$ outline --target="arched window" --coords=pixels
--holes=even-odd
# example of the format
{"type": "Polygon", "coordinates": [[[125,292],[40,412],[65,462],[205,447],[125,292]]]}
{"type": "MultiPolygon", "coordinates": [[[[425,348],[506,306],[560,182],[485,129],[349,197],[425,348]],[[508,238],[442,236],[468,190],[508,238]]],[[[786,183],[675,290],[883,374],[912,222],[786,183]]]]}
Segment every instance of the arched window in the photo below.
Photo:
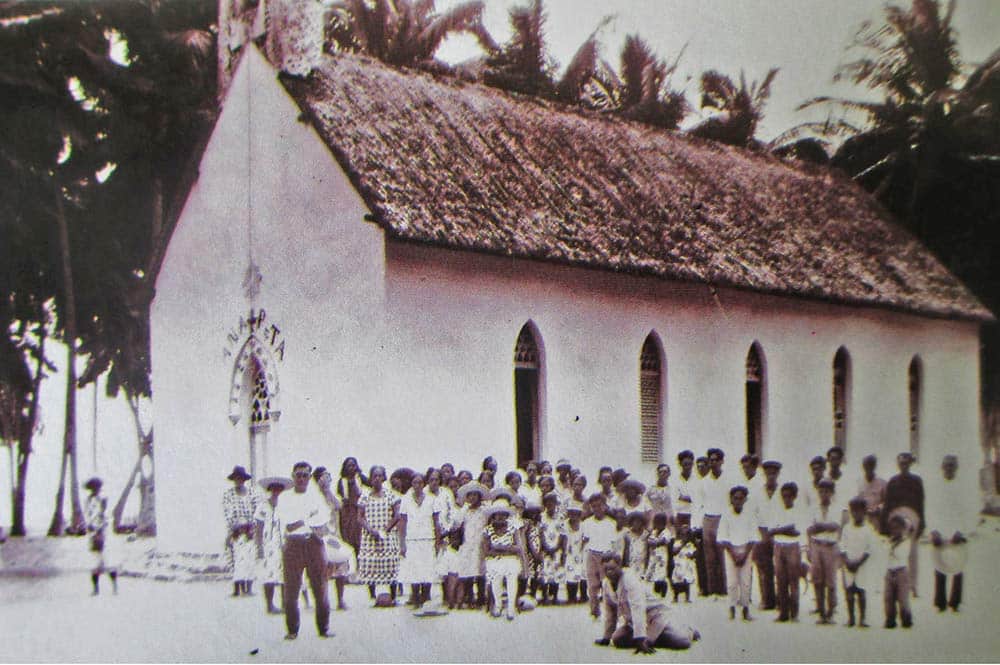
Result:
{"type": "Polygon", "coordinates": [[[833,362],[833,409],[834,431],[834,445],[839,446],[846,452],[848,422],[850,403],[851,377],[851,365],[850,356],[846,348],[840,347],[836,352],[833,362]]]}
{"type": "Polygon", "coordinates": [[[662,456],[662,449],[664,390],[665,363],[663,359],[662,348],[655,332],[651,332],[646,338],[641,350],[640,358],[640,454],[642,462],[659,463],[662,456]]]}
{"type": "Polygon", "coordinates": [[[514,380],[517,451],[517,464],[519,468],[529,460],[538,459],[540,447],[540,428],[542,420],[542,406],[541,402],[543,361],[539,336],[530,321],[522,327],[516,342],[514,357],[514,380]]]}
{"type": "Polygon", "coordinates": [[[909,366],[908,375],[909,417],[910,445],[910,452],[919,460],[920,435],[920,419],[922,387],[922,365],[919,357],[914,355],[909,366]]]}
{"type": "Polygon", "coordinates": [[[754,342],[749,349],[746,360],[745,399],[747,443],[747,453],[762,456],[767,394],[766,373],[763,352],[758,342],[754,342]]]}

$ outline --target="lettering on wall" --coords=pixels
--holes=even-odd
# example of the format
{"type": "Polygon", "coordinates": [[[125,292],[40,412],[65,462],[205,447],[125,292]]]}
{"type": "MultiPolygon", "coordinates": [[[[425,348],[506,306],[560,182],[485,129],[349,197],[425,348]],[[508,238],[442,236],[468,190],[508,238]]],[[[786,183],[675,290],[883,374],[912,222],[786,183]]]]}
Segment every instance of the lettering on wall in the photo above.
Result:
{"type": "Polygon", "coordinates": [[[259,397],[266,394],[268,402],[267,419],[277,421],[282,413],[276,408],[279,391],[277,365],[284,360],[286,345],[279,326],[268,320],[266,310],[251,309],[247,317],[241,316],[237,325],[228,331],[223,349],[223,360],[232,363],[228,408],[230,421],[234,426],[244,417],[243,396],[247,393],[252,393],[259,397]]]}

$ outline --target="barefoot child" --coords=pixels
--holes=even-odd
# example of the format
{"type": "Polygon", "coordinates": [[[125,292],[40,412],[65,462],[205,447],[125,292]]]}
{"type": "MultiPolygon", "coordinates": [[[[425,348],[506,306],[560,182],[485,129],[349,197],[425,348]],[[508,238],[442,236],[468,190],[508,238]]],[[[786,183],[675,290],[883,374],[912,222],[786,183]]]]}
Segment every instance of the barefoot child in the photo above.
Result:
{"type": "Polygon", "coordinates": [[[634,511],[628,514],[624,520],[626,529],[622,535],[622,549],[623,567],[632,569],[640,578],[644,580],[648,557],[648,532],[646,528],[646,516],[644,512],[634,511]]]}
{"type": "Polygon", "coordinates": [[[606,500],[604,494],[597,492],[590,497],[589,502],[592,515],[582,522],[586,551],[586,576],[591,615],[596,618],[600,616],[601,589],[603,571],[602,558],[606,553],[615,551],[618,538],[617,524],[614,518],[608,514],[606,500]]]}
{"type": "Polygon", "coordinates": [[[459,577],[459,557],[458,553],[462,538],[462,532],[459,527],[446,533],[444,546],[439,557],[439,565],[443,573],[443,580],[445,599],[449,610],[460,609],[463,601],[463,589],[459,577]]]}
{"type": "Polygon", "coordinates": [[[888,563],[885,581],[884,598],[886,619],[884,628],[891,629],[896,627],[896,615],[898,606],[903,629],[913,626],[909,600],[911,592],[910,578],[908,566],[910,549],[907,519],[901,515],[894,515],[889,519],[888,558],[888,563]]]}
{"type": "Polygon", "coordinates": [[[556,604],[559,584],[563,579],[566,554],[566,546],[565,523],[559,507],[561,503],[557,492],[553,491],[543,494],[543,503],[544,509],[539,522],[539,528],[541,536],[541,546],[543,555],[541,581],[542,590],[541,605],[556,604]]]}
{"type": "Polygon", "coordinates": [[[693,535],[687,524],[682,523],[678,529],[678,537],[672,542],[674,567],[671,576],[671,581],[674,603],[678,603],[679,595],[683,592],[686,602],[690,604],[690,587],[695,582],[697,566],[696,561],[696,548],[693,535]]]}
{"type": "Polygon", "coordinates": [[[587,598],[585,565],[586,559],[586,553],[584,547],[584,537],[581,525],[584,510],[579,506],[572,504],[567,508],[566,545],[565,575],[568,603],[586,602],[587,598]]]}
{"type": "Polygon", "coordinates": [[[869,560],[877,545],[877,535],[866,519],[867,503],[863,496],[853,497],[849,503],[851,522],[843,527],[840,540],[840,548],[843,561],[843,581],[849,617],[847,625],[852,628],[856,623],[855,598],[858,606],[857,625],[863,628],[869,626],[865,621],[867,590],[873,587],[870,580],[873,569],[869,560]]]}
{"type": "Polygon", "coordinates": [[[662,597],[666,597],[667,589],[667,569],[669,554],[669,549],[672,539],[668,524],[668,516],[664,513],[656,513],[653,518],[653,525],[647,541],[648,549],[648,557],[644,579],[653,585],[654,591],[662,597]]]}
{"type": "Polygon", "coordinates": [[[750,556],[759,536],[756,514],[745,508],[749,490],[744,486],[738,485],[730,488],[730,498],[731,508],[723,513],[720,522],[718,534],[718,541],[726,553],[725,563],[730,605],[729,611],[731,620],[735,619],[737,606],[742,608],[742,617],[744,621],[751,621],[749,610],[753,567],[750,556]]]}

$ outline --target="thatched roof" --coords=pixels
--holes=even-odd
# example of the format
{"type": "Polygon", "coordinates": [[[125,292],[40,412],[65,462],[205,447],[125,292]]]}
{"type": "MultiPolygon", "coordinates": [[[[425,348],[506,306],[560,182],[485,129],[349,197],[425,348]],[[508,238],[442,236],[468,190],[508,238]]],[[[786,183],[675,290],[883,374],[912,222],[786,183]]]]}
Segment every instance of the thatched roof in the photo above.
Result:
{"type": "Polygon", "coordinates": [[[489,87],[396,70],[357,55],[330,55],[307,80],[283,78],[283,83],[351,179],[376,219],[392,237],[447,247],[846,303],[887,307],[936,316],[991,321],[991,313],[911,235],[893,223],[885,209],[850,180],[826,169],[792,164],[770,157],[583,111],[511,95],[489,87]]]}

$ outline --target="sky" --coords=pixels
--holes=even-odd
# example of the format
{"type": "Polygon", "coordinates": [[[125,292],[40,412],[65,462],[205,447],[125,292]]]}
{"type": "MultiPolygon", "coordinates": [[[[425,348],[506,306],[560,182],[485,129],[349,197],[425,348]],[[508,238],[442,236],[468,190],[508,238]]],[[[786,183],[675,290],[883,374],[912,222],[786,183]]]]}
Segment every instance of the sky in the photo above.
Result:
{"type": "MultiPolygon", "coordinates": [[[[821,94],[858,98],[865,92],[848,83],[834,85],[831,78],[839,65],[852,59],[846,48],[863,20],[881,21],[883,2],[860,0],[547,0],[550,54],[563,66],[606,15],[615,14],[615,20],[602,31],[602,57],[617,67],[620,48],[627,34],[639,32],[660,56],[671,62],[684,49],[673,85],[685,89],[692,104],[698,100],[698,78],[703,71],[714,68],[737,79],[742,69],[750,80],[760,80],[771,67],[781,67],[757,137],[768,141],[789,128],[808,120],[825,118],[825,111],[815,110],[812,116],[794,110],[801,102],[821,94]]],[[[114,501],[136,459],[135,431],[125,401],[103,398],[103,383],[97,406],[96,456],[93,423],[93,388],[81,392],[77,400],[81,482],[96,472],[105,476],[107,493],[114,501]]],[[[43,383],[42,424],[29,467],[27,519],[30,531],[43,534],[53,510],[53,498],[58,482],[63,416],[64,374],[60,371],[43,383]]],[[[960,57],[967,63],[979,63],[1000,45],[1000,0],[959,0],[953,23],[958,32],[960,57]]],[[[484,20],[489,31],[502,44],[509,36],[508,9],[518,3],[513,0],[487,0],[484,20]]],[[[437,55],[454,64],[481,54],[471,36],[449,38],[437,55]]],[[[0,526],[9,527],[9,457],[0,447],[0,526]]],[[[66,354],[53,348],[50,354],[61,366],[66,354]]],[[[458,4],[458,0],[437,0],[439,10],[458,4]]]]}
{"type": "MultiPolygon", "coordinates": [[[[549,50],[562,67],[607,14],[617,17],[602,33],[602,57],[617,68],[625,35],[638,32],[669,63],[684,49],[673,85],[686,91],[692,104],[699,100],[698,80],[702,72],[714,68],[737,80],[742,69],[750,81],[761,80],[771,67],[780,67],[757,137],[768,141],[789,128],[807,120],[826,118],[826,111],[817,108],[812,115],[794,110],[803,101],[823,94],[859,98],[865,92],[848,83],[834,85],[831,78],[839,65],[852,59],[846,49],[863,20],[882,21],[884,3],[864,0],[547,0],[549,50]]],[[[959,35],[959,52],[964,62],[980,62],[1000,45],[1000,0],[959,0],[953,23],[959,35]]],[[[486,0],[485,26],[501,44],[510,36],[508,9],[527,0],[486,0]]],[[[450,38],[437,53],[440,58],[453,64],[480,54],[472,37],[450,38]]],[[[458,0],[437,0],[439,10],[459,4],[458,0]]]]}

